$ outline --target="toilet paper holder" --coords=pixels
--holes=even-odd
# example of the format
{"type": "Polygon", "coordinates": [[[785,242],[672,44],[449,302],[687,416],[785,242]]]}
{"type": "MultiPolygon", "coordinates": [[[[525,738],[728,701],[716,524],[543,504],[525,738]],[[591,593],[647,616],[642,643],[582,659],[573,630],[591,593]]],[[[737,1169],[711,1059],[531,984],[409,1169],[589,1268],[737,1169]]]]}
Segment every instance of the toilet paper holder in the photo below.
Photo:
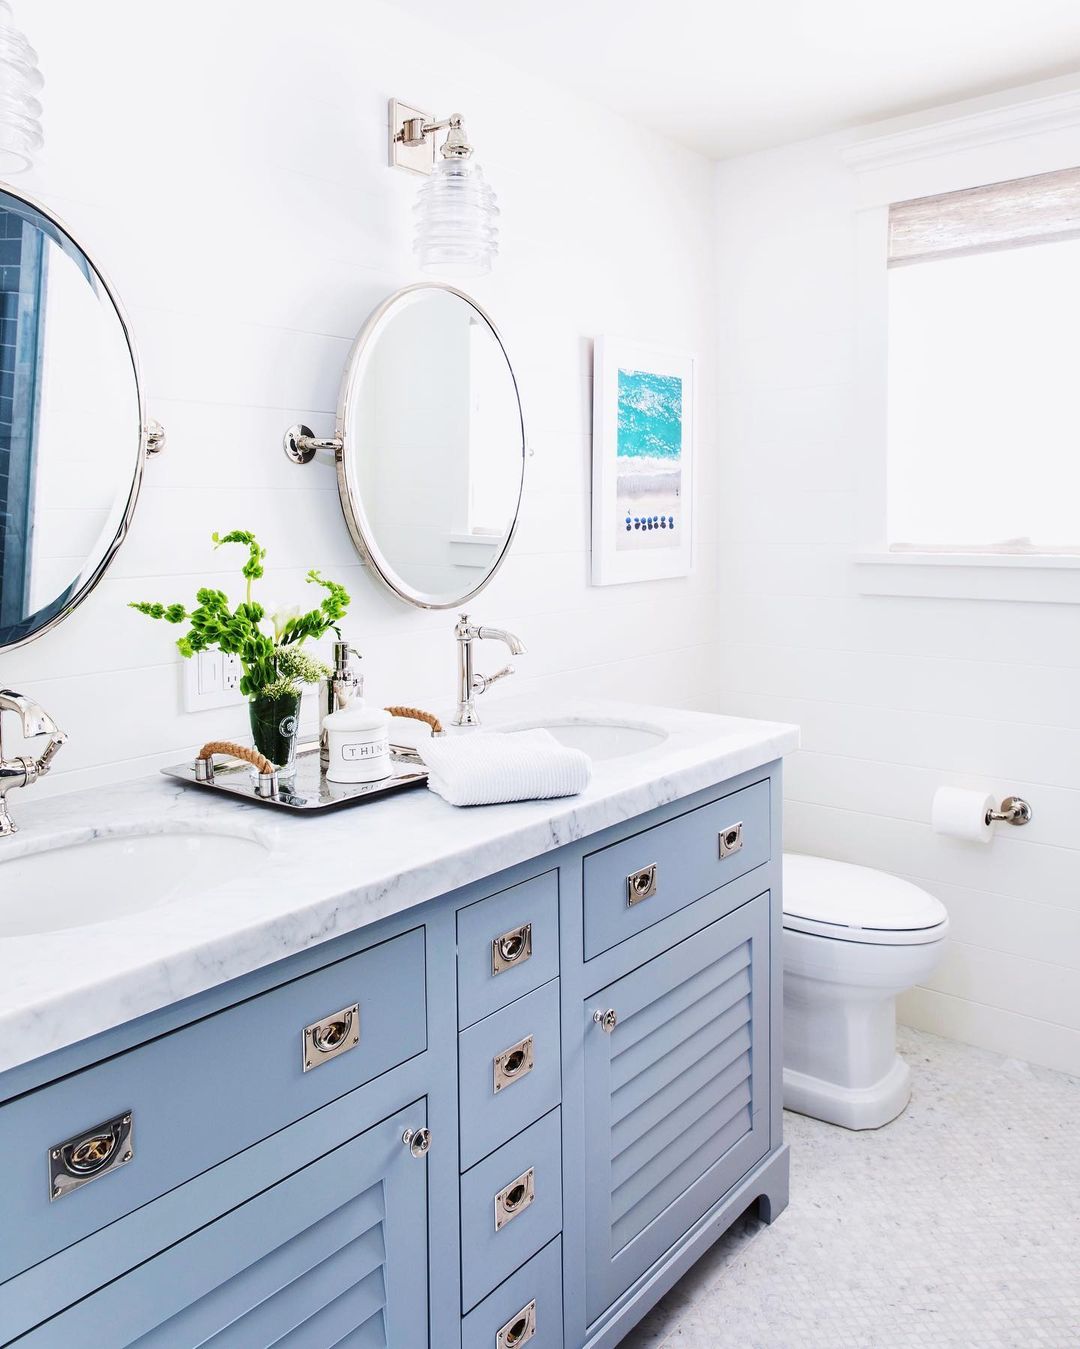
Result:
{"type": "Polygon", "coordinates": [[[1004,822],[1017,826],[1027,825],[1032,820],[1032,811],[1028,802],[1019,797],[1009,796],[1002,801],[1000,810],[988,810],[984,821],[988,825],[994,822],[1004,822]]]}

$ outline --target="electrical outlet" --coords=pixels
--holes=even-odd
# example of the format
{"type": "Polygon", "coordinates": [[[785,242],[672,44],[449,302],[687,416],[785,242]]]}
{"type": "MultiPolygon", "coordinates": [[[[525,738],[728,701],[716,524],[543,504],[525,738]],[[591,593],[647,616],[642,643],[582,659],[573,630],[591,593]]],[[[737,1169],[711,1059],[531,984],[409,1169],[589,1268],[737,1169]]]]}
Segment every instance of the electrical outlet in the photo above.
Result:
{"type": "Polygon", "coordinates": [[[185,711],[193,712],[234,705],[245,701],[238,689],[243,668],[238,657],[215,651],[199,652],[182,663],[183,705],[185,711]]]}
{"type": "Polygon", "coordinates": [[[239,657],[235,655],[223,655],[223,665],[222,684],[223,692],[237,695],[239,697],[239,688],[242,675],[242,665],[239,657]]]}

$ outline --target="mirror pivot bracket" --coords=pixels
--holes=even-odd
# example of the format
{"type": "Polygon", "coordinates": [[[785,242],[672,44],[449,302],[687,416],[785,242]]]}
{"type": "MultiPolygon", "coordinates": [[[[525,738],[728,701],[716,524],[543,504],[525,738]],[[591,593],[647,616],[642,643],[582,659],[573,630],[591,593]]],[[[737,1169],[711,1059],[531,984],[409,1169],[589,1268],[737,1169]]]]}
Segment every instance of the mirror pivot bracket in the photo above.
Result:
{"type": "Polygon", "coordinates": [[[341,437],[327,438],[317,438],[311,428],[304,424],[298,422],[288,429],[283,438],[283,447],[286,457],[294,464],[305,465],[311,462],[320,451],[332,453],[335,457],[342,448],[343,443],[341,437]]]}

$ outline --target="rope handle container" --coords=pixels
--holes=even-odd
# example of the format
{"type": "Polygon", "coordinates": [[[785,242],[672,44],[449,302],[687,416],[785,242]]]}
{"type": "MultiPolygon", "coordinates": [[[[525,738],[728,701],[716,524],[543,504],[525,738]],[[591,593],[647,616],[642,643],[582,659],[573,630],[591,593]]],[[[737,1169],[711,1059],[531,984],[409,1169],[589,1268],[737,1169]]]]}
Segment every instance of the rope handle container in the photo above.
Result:
{"type": "Polygon", "coordinates": [[[257,750],[229,741],[208,741],[199,751],[195,760],[195,781],[209,784],[214,782],[214,768],[213,759],[215,755],[227,755],[251,764],[258,772],[259,778],[256,790],[260,796],[275,796],[279,787],[277,773],[272,763],[257,750]]]}
{"type": "Polygon", "coordinates": [[[393,717],[416,720],[431,726],[432,736],[439,736],[444,734],[444,728],[439,718],[434,714],[421,709],[405,706],[393,705],[383,709],[393,717]]]}

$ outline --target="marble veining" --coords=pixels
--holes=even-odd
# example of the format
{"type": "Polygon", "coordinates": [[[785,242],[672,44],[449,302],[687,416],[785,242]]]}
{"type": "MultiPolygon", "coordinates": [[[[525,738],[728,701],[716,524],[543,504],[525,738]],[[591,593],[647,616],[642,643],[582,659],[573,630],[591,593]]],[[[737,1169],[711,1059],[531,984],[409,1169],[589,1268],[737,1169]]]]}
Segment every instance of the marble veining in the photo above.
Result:
{"type": "Polygon", "coordinates": [[[663,726],[668,739],[641,753],[595,762],[592,784],[577,798],[464,809],[449,806],[429,791],[419,790],[317,818],[281,818],[269,811],[212,797],[159,776],[43,801],[20,800],[20,834],[0,843],[0,904],[33,903],[32,895],[7,892],[3,885],[3,860],[56,843],[71,844],[128,834],[192,830],[254,837],[270,850],[272,866],[223,889],[194,874],[189,898],[86,928],[0,939],[0,1072],[440,895],[781,757],[798,746],[798,729],[788,725],[668,709],[583,701],[546,705],[509,698],[485,707],[485,722],[491,728],[528,721],[587,722],[617,718],[663,726]]]}

